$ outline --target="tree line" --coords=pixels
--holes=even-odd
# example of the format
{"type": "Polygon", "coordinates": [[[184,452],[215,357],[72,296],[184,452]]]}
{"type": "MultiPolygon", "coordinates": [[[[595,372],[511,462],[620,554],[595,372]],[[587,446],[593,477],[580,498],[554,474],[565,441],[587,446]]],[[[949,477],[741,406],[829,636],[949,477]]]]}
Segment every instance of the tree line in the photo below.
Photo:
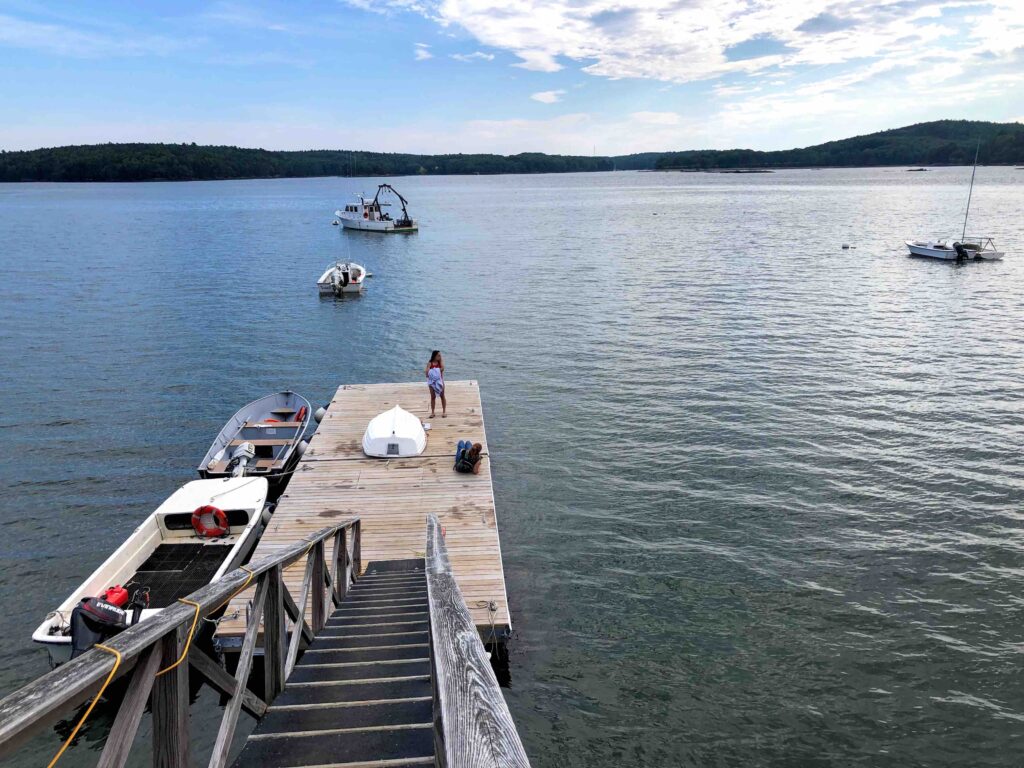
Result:
{"type": "Polygon", "coordinates": [[[172,181],[291,177],[447,175],[582,172],[612,170],[612,160],[602,157],[564,156],[529,153],[507,156],[481,154],[417,155],[338,150],[272,151],[225,146],[198,146],[194,144],[104,144],[0,153],[0,181],[55,181],[78,182],[172,181]]]}
{"type": "Polygon", "coordinates": [[[989,122],[944,120],[910,126],[799,149],[764,152],[746,149],[722,150],[701,150],[666,153],[657,158],[655,168],[662,170],[763,169],[809,167],[849,167],[919,165],[971,165],[977,149],[979,164],[1010,165],[1024,164],[1024,125],[1017,123],[1002,124],[989,122]]]}
{"type": "Polygon", "coordinates": [[[0,153],[0,182],[37,181],[98,182],[207,180],[286,177],[510,174],[584,172],[619,170],[670,170],[761,169],[834,166],[847,167],[890,165],[970,165],[980,139],[980,164],[1024,164],[1024,124],[945,120],[920,124],[804,148],[767,152],[745,149],[645,153],[607,157],[571,156],[525,153],[515,155],[471,154],[427,155],[336,150],[278,151],[222,146],[141,143],[74,146],[0,153]]]}

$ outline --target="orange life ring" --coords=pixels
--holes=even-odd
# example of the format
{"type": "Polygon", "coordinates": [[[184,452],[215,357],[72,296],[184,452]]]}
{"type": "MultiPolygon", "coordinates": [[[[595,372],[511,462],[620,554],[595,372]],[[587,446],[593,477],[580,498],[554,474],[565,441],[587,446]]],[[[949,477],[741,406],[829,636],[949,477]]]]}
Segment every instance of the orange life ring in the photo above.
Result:
{"type": "Polygon", "coordinates": [[[192,527],[199,536],[209,538],[224,536],[229,530],[227,515],[220,509],[211,505],[204,505],[194,511],[191,518],[192,527]],[[213,524],[208,524],[205,519],[208,516],[212,517],[213,524]]]}

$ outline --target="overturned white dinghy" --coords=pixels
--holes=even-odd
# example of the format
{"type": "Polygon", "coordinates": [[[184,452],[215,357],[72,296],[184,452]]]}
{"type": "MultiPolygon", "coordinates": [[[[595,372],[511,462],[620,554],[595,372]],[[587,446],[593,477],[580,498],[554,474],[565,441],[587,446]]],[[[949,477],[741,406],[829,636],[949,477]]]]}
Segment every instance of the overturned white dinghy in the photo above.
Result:
{"type": "Polygon", "coordinates": [[[394,408],[375,417],[369,422],[363,438],[363,450],[366,455],[376,457],[405,457],[416,456],[422,453],[426,446],[426,434],[422,424],[417,417],[396,405],[394,408]]]}

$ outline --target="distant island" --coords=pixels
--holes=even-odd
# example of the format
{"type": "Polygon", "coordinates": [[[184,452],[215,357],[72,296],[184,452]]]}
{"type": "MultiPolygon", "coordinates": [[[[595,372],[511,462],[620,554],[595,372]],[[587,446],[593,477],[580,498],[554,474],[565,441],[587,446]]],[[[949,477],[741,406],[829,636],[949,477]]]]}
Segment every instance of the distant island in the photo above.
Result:
{"type": "Polygon", "coordinates": [[[71,146],[23,151],[0,151],[0,182],[81,182],[176,181],[295,177],[508,174],[587,172],[619,170],[762,171],[784,168],[967,165],[973,162],[975,149],[980,138],[980,164],[1016,166],[1024,162],[1024,128],[1023,124],[943,119],[803,148],[765,152],[747,149],[652,152],[618,156],[568,156],[528,153],[514,155],[472,154],[423,155],[339,150],[275,151],[224,146],[142,143],[71,146]]]}

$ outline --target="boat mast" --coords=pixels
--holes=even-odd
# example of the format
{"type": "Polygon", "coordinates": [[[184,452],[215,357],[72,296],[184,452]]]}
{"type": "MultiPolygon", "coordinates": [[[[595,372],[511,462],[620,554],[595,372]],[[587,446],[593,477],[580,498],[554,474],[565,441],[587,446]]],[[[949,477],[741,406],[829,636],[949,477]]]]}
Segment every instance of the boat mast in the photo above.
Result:
{"type": "Polygon", "coordinates": [[[968,217],[976,171],[978,157],[980,150],[980,144],[981,140],[979,138],[976,150],[976,155],[974,161],[967,205],[961,239],[961,243],[964,240],[965,236],[968,217]]]}

